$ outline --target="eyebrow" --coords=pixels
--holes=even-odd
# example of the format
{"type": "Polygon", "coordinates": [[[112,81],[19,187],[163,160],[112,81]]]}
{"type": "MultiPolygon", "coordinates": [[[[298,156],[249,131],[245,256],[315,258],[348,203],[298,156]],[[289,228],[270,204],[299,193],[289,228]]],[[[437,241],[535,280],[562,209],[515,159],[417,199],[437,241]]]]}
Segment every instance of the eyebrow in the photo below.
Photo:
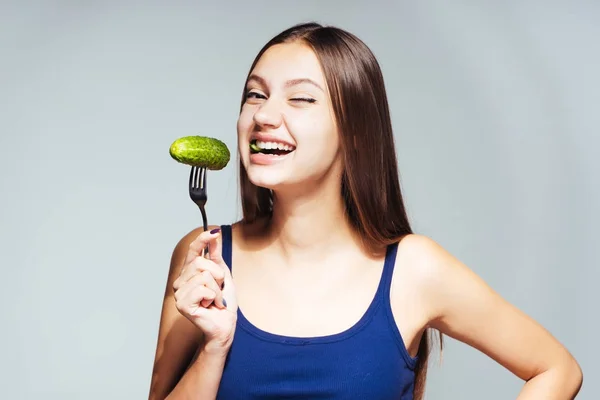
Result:
{"type": "MultiPolygon", "coordinates": [[[[308,78],[299,78],[295,79],[292,79],[285,82],[284,87],[288,88],[289,87],[305,83],[311,84],[319,89],[324,92],[324,90],[319,84],[312,80],[308,78]]],[[[265,79],[255,74],[251,74],[248,78],[248,82],[253,80],[264,86],[267,86],[265,79]]]]}

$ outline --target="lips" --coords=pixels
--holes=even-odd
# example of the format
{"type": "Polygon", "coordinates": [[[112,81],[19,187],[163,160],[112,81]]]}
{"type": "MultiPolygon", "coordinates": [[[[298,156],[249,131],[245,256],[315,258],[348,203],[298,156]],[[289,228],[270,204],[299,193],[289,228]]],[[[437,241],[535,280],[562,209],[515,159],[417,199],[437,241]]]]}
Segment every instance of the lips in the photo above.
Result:
{"type": "Polygon", "coordinates": [[[295,145],[290,141],[285,139],[283,133],[274,134],[274,133],[263,132],[259,131],[254,131],[251,135],[249,139],[249,143],[256,142],[272,143],[276,145],[282,144],[291,148],[295,148],[295,145]]]}
{"type": "Polygon", "coordinates": [[[256,165],[271,165],[283,162],[288,159],[288,155],[291,153],[287,153],[282,155],[272,154],[267,154],[259,152],[255,152],[250,154],[250,163],[256,165]]]}

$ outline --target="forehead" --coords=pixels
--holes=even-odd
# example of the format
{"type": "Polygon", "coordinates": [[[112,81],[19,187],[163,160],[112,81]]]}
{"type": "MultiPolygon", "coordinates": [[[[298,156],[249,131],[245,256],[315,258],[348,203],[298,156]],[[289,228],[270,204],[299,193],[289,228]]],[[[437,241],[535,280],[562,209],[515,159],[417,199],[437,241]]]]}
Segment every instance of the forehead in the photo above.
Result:
{"type": "Polygon", "coordinates": [[[298,42],[275,45],[271,47],[261,56],[252,73],[260,76],[271,83],[277,83],[285,80],[307,78],[311,79],[318,83],[324,88],[325,81],[320,64],[316,55],[310,47],[305,44],[298,42]]]}

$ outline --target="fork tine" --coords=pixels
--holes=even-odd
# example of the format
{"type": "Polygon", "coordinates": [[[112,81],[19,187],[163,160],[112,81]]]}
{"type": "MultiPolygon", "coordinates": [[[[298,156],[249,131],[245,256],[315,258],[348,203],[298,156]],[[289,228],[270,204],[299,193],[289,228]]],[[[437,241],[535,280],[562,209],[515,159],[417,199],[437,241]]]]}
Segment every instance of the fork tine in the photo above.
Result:
{"type": "Polygon", "coordinates": [[[189,188],[193,188],[193,185],[194,181],[193,181],[195,174],[195,166],[192,166],[190,171],[189,182],[189,188]]]}
{"type": "Polygon", "coordinates": [[[205,190],[206,178],[206,168],[202,167],[200,173],[200,188],[201,190],[205,190]]]}
{"type": "Polygon", "coordinates": [[[194,187],[197,191],[199,189],[200,185],[200,177],[202,170],[201,166],[196,168],[195,181],[194,187]]]}

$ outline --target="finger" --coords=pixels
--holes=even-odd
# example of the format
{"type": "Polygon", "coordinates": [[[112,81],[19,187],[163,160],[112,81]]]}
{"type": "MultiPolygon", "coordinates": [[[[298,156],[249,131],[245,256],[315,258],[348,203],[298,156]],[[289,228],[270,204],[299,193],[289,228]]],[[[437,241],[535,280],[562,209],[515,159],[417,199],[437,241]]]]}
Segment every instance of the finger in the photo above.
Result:
{"type": "MultiPolygon", "coordinates": [[[[215,297],[220,294],[220,289],[208,271],[200,273],[199,278],[194,280],[200,284],[215,292],[215,297]]],[[[200,305],[205,308],[209,307],[214,302],[214,298],[212,299],[205,299],[200,302],[200,305]]]]}
{"type": "Polygon", "coordinates": [[[181,301],[187,297],[196,287],[200,286],[204,287],[211,286],[213,288],[207,287],[212,290],[216,287],[216,284],[210,275],[205,276],[201,274],[197,274],[188,281],[183,284],[175,293],[175,301],[181,301]],[[210,283],[211,279],[213,281],[212,286],[210,283]]]}
{"type": "Polygon", "coordinates": [[[179,290],[175,292],[175,296],[176,302],[185,297],[198,286],[204,286],[212,290],[216,294],[215,298],[207,299],[202,300],[200,304],[203,307],[207,307],[214,303],[219,308],[224,308],[222,292],[219,285],[215,280],[209,271],[205,271],[196,275],[195,275],[189,280],[183,284],[179,290]]]}
{"type": "Polygon", "coordinates": [[[180,276],[173,282],[174,288],[178,288],[183,284],[188,281],[194,276],[206,271],[210,272],[210,273],[220,287],[221,287],[225,277],[225,273],[222,267],[209,260],[197,256],[194,260],[183,269],[180,276]]]}
{"type": "MultiPolygon", "coordinates": [[[[208,271],[202,272],[204,285],[208,288],[214,291],[216,295],[213,302],[219,308],[225,308],[223,301],[223,296],[220,285],[217,282],[213,277],[213,275],[208,271]]],[[[211,304],[205,301],[202,305],[205,307],[207,307],[211,304]]]]}
{"type": "Polygon", "coordinates": [[[189,246],[187,255],[184,264],[191,262],[196,257],[202,256],[202,252],[212,240],[219,236],[220,236],[220,230],[221,229],[217,228],[210,231],[205,231],[200,234],[189,246]]]}
{"type": "Polygon", "coordinates": [[[180,311],[186,312],[190,314],[193,314],[197,308],[201,307],[201,303],[205,300],[213,301],[217,293],[203,285],[199,285],[194,287],[183,297],[177,302],[177,306],[180,311]]]}
{"type": "Polygon", "coordinates": [[[176,302],[178,301],[186,296],[192,290],[197,286],[206,284],[207,279],[201,274],[197,274],[187,281],[180,284],[178,289],[174,293],[176,302]]]}
{"type": "Polygon", "coordinates": [[[225,277],[225,272],[222,267],[211,260],[203,259],[205,258],[198,257],[192,262],[191,267],[195,268],[195,273],[200,273],[208,271],[220,286],[225,277]]]}
{"type": "Polygon", "coordinates": [[[196,285],[197,287],[197,282],[193,278],[189,280],[189,281],[178,284],[179,285],[174,284],[174,297],[176,301],[177,302],[181,301],[181,299],[185,297],[196,285]]]}

